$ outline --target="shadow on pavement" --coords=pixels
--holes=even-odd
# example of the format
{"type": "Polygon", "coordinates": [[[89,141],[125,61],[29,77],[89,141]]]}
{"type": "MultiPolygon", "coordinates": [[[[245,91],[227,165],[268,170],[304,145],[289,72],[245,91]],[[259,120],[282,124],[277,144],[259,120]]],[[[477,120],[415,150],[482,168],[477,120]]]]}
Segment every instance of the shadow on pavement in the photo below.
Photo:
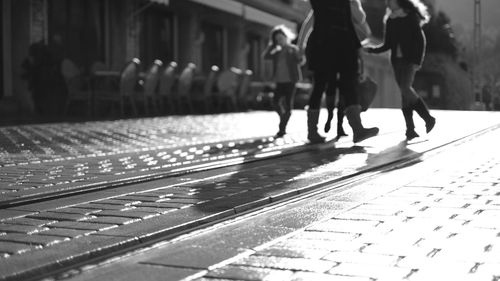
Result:
{"type": "MultiPolygon", "coordinates": [[[[204,203],[194,205],[202,212],[218,212],[231,209],[261,205],[291,194],[297,194],[298,190],[311,185],[319,184],[327,180],[332,180],[378,166],[386,164],[411,155],[418,156],[415,152],[407,148],[404,142],[388,148],[378,153],[368,153],[364,147],[360,146],[337,148],[332,144],[326,144],[319,147],[311,146],[310,150],[303,153],[274,158],[267,161],[260,161],[234,167],[233,171],[226,176],[190,186],[191,190],[196,194],[196,198],[204,203]],[[366,157],[357,157],[365,153],[366,157]]],[[[262,151],[262,147],[248,153],[244,158],[254,160],[262,151]]],[[[235,149],[239,149],[236,144],[235,149]]]]}

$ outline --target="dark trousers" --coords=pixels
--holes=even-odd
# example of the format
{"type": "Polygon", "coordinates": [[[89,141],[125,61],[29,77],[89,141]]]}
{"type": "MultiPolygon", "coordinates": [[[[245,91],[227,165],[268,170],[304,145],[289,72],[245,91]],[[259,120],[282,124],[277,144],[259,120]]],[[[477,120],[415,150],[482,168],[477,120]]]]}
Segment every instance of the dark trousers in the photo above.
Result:
{"type": "Polygon", "coordinates": [[[279,115],[286,114],[290,114],[293,107],[295,93],[296,91],[295,87],[295,83],[291,82],[282,83],[276,83],[276,87],[273,99],[274,106],[279,115]]]}
{"type": "Polygon", "coordinates": [[[407,108],[412,106],[419,100],[419,96],[414,89],[412,85],[413,85],[414,80],[417,69],[415,65],[403,59],[393,59],[392,64],[396,81],[401,92],[402,102],[402,108],[407,108]]]}
{"type": "Polygon", "coordinates": [[[294,82],[286,82],[284,83],[280,82],[276,83],[276,87],[273,99],[274,107],[280,118],[279,132],[283,133],[286,131],[286,127],[291,115],[291,111],[293,108],[295,94],[296,90],[294,82]]]}
{"type": "Polygon", "coordinates": [[[351,105],[357,104],[357,97],[355,93],[356,80],[358,76],[357,69],[348,68],[343,70],[328,72],[321,72],[315,71],[313,76],[314,82],[313,89],[309,101],[309,109],[319,109],[321,105],[322,94],[328,89],[327,94],[333,93],[333,95],[338,87],[339,93],[339,99],[344,101],[345,108],[351,105]]]}

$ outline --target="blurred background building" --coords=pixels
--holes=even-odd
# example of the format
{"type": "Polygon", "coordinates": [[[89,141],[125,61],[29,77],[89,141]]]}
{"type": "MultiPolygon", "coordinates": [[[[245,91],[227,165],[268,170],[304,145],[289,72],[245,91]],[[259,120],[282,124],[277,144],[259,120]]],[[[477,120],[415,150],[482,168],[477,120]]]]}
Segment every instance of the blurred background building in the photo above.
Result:
{"type": "MultiPolygon", "coordinates": [[[[213,65],[226,69],[233,67],[252,71],[252,82],[268,81],[272,65],[262,60],[261,54],[267,43],[270,28],[279,24],[284,24],[297,32],[309,9],[308,1],[298,0],[68,0],[1,0],[0,5],[0,45],[2,49],[0,75],[0,110],[29,111],[33,104],[26,81],[23,77],[23,62],[28,57],[30,47],[35,43],[44,43],[58,58],[67,58],[74,62],[83,73],[90,73],[96,64],[107,69],[119,71],[131,58],[138,58],[144,63],[140,65],[144,72],[156,58],[166,63],[174,61],[182,68],[189,63],[195,63],[198,75],[207,75],[213,65]]],[[[379,90],[374,107],[399,107],[400,103],[387,54],[383,56],[365,56],[366,72],[379,83],[379,90]]],[[[447,87],[443,79],[447,74],[436,70],[435,59],[429,66],[425,66],[416,85],[434,107],[447,108],[447,87]]],[[[385,0],[364,0],[363,4],[368,16],[368,21],[376,37],[382,40],[384,27],[382,19],[385,13],[385,0]]],[[[454,106],[460,109],[466,105],[454,106]]]]}

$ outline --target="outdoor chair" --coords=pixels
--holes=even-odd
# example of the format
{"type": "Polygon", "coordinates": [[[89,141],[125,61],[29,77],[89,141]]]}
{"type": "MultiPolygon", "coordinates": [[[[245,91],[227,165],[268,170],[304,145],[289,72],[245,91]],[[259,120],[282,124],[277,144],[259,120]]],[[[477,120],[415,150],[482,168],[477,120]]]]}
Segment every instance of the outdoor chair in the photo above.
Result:
{"type": "Polygon", "coordinates": [[[67,89],[67,94],[68,94],[64,110],[64,115],[68,115],[70,107],[73,103],[78,102],[85,104],[86,108],[85,113],[86,111],[87,116],[91,116],[91,89],[90,84],[88,78],[84,77],[79,69],[72,61],[68,59],[64,59],[61,64],[61,71],[65,81],[67,89]]]}
{"type": "Polygon", "coordinates": [[[173,103],[174,101],[173,95],[174,87],[176,80],[176,72],[178,65],[177,63],[172,61],[164,69],[160,74],[159,84],[159,88],[157,94],[157,99],[160,109],[161,113],[165,112],[171,113],[175,112],[175,107],[173,103]]]}
{"type": "Polygon", "coordinates": [[[179,109],[184,113],[193,113],[193,102],[191,98],[191,91],[193,83],[195,68],[196,70],[196,65],[193,63],[189,63],[183,70],[180,75],[178,81],[177,90],[175,96],[176,103],[179,109]]]}
{"type": "Polygon", "coordinates": [[[133,115],[137,117],[137,108],[134,100],[134,96],[136,93],[136,88],[138,81],[138,70],[141,62],[138,58],[134,58],[124,66],[120,73],[116,73],[112,71],[98,72],[94,73],[94,80],[108,80],[106,84],[112,87],[108,89],[93,85],[100,90],[94,91],[95,106],[98,107],[100,103],[104,102],[113,105],[118,105],[121,117],[125,116],[126,104],[130,105],[133,115]]]}
{"type": "Polygon", "coordinates": [[[237,95],[238,99],[238,103],[241,108],[247,110],[251,108],[252,107],[255,100],[255,96],[251,95],[251,93],[249,90],[250,83],[253,75],[253,71],[247,69],[247,70],[242,73],[241,81],[239,86],[237,95]]]}
{"type": "Polygon", "coordinates": [[[217,80],[217,90],[215,95],[216,107],[219,112],[225,109],[229,111],[238,111],[238,103],[237,99],[238,91],[238,87],[240,84],[240,80],[242,75],[242,71],[240,69],[232,67],[232,68],[224,71],[220,74],[217,80]]]}
{"type": "Polygon", "coordinates": [[[151,115],[150,108],[154,114],[158,112],[158,107],[156,95],[156,91],[159,83],[160,73],[161,68],[164,63],[160,60],[155,60],[145,75],[141,91],[136,91],[135,99],[143,103],[143,108],[146,115],[151,115]]]}
{"type": "Polygon", "coordinates": [[[214,94],[214,90],[217,79],[217,76],[220,70],[218,66],[213,65],[210,70],[207,76],[201,81],[203,83],[198,87],[192,89],[191,94],[191,98],[194,105],[200,105],[202,109],[203,113],[209,113],[213,111],[214,94]]]}

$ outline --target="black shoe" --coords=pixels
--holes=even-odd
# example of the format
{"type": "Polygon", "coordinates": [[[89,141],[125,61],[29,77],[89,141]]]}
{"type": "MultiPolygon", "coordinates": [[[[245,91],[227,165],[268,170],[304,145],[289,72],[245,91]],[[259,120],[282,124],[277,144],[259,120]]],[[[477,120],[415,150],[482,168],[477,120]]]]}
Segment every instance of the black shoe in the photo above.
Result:
{"type": "Polygon", "coordinates": [[[420,136],[413,130],[407,130],[405,136],[406,134],[406,140],[409,141],[415,138],[416,138],[420,136]]]}
{"type": "Polygon", "coordinates": [[[331,127],[331,120],[327,120],[325,124],[324,130],[326,134],[327,133],[330,131],[331,127]]]}
{"type": "Polygon", "coordinates": [[[433,117],[431,117],[427,120],[426,120],[425,124],[426,128],[426,132],[428,133],[434,128],[436,121],[437,120],[433,117]]]}
{"type": "Polygon", "coordinates": [[[280,131],[273,137],[278,138],[282,138],[286,133],[287,132],[280,131]]]}

